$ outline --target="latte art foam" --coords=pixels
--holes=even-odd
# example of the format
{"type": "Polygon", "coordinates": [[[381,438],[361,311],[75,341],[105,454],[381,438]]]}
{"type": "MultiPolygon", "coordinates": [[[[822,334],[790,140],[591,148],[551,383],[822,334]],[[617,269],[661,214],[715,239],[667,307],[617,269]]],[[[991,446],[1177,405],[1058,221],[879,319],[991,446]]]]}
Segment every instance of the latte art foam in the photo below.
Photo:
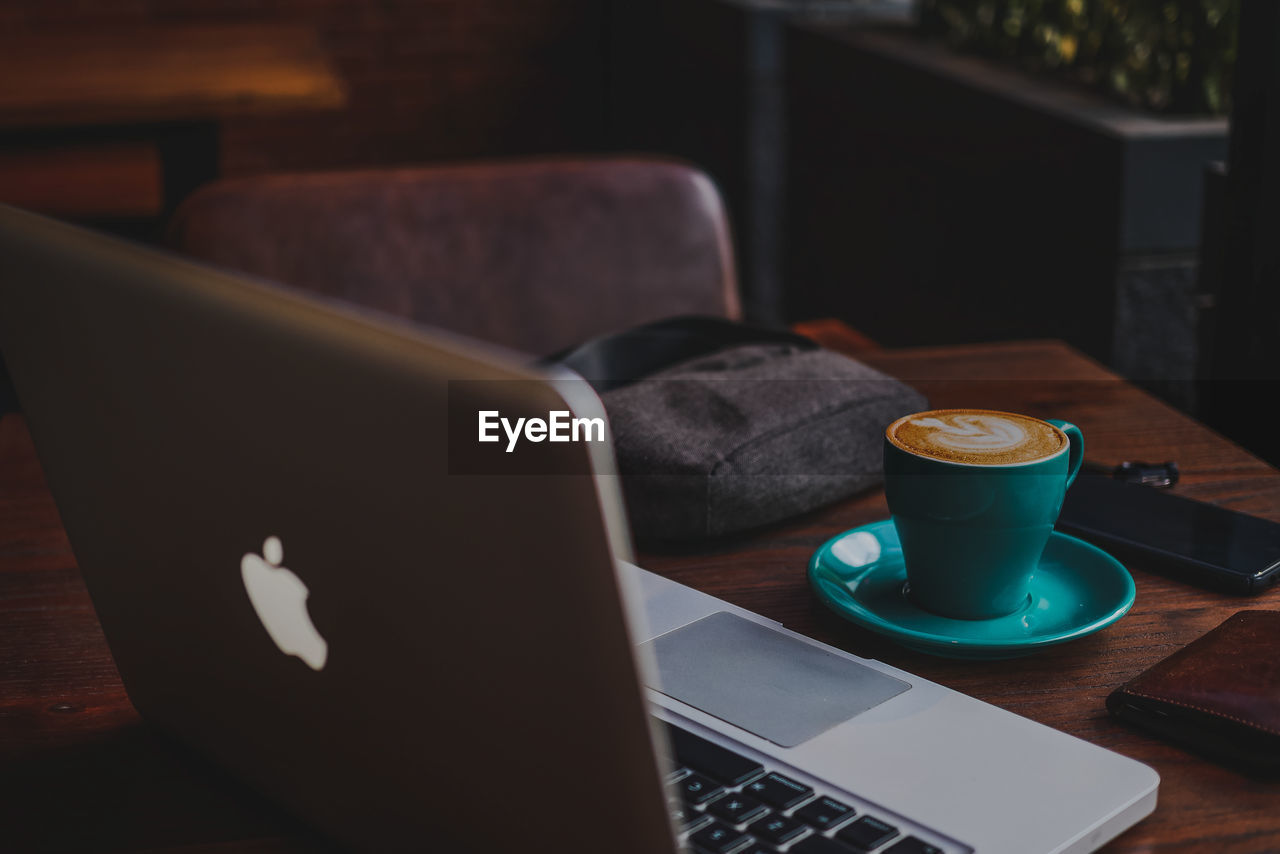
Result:
{"type": "Polygon", "coordinates": [[[1005,465],[1029,462],[1054,455],[1063,449],[1067,442],[1064,434],[1051,425],[1036,419],[1005,412],[971,409],[929,411],[907,416],[893,423],[886,432],[891,442],[904,450],[922,456],[953,462],[984,465],[1005,465]]]}

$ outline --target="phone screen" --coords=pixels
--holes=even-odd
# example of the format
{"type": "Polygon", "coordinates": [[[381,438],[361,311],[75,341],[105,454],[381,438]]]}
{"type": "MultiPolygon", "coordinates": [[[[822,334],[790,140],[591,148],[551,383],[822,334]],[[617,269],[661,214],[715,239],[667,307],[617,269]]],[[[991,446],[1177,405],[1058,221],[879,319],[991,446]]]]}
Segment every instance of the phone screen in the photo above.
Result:
{"type": "Polygon", "coordinates": [[[1081,475],[1068,491],[1057,528],[1117,550],[1152,558],[1140,568],[1158,570],[1164,565],[1179,575],[1219,586],[1225,584],[1242,592],[1257,592],[1280,576],[1280,524],[1202,502],[1176,496],[1145,486],[1127,483],[1103,475],[1081,475]]]}

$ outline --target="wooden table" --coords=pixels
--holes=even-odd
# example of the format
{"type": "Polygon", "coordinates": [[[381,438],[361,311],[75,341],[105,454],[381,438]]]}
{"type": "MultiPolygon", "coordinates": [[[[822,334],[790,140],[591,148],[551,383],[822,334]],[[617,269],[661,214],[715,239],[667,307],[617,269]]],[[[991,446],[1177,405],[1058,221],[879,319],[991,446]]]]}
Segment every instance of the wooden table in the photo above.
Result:
{"type": "Polygon", "coordinates": [[[289,25],[237,24],[175,24],[27,34],[0,38],[0,79],[12,85],[0,85],[0,201],[54,213],[84,216],[155,216],[169,210],[190,190],[217,174],[217,128],[225,119],[341,108],[346,102],[346,89],[312,28],[289,25]]]}
{"type": "MultiPolygon", "coordinates": [[[[124,693],[19,417],[0,419],[0,827],[19,850],[313,851],[325,844],[201,761],[143,726],[124,693]]],[[[1163,776],[1157,812],[1108,846],[1108,852],[1280,852],[1280,783],[1251,780],[1114,722],[1103,709],[1104,698],[1113,688],[1243,608],[1280,608],[1280,588],[1253,600],[1206,592],[1133,568],[1138,601],[1126,619],[1098,634],[1021,660],[963,663],[914,653],[843,621],[821,606],[805,584],[804,563],[815,546],[843,529],[887,516],[883,495],[877,490],[754,535],[678,552],[642,554],[641,564],[860,655],[884,661],[1150,764],[1163,776]]],[[[992,406],[1069,419],[1084,429],[1090,459],[1111,464],[1127,459],[1178,460],[1184,476],[1176,492],[1280,520],[1280,477],[1275,470],[1058,342],[1028,342],[864,353],[861,359],[918,386],[937,406],[992,406]]]]}

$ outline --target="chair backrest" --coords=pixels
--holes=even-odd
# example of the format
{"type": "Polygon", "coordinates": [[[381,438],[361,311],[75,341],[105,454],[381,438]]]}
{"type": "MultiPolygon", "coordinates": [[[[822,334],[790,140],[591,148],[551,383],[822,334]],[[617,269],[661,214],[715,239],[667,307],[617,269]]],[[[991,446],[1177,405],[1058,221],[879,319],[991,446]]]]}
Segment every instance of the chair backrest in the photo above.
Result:
{"type": "Polygon", "coordinates": [[[664,159],[611,157],[594,159],[539,159],[401,169],[274,175],[217,181],[194,194],[176,212],[169,237],[177,249],[212,263],[358,303],[535,354],[547,354],[599,334],[667,316],[694,313],[737,318],[740,312],[729,231],[720,196],[706,175],[684,164],[664,159]]]}

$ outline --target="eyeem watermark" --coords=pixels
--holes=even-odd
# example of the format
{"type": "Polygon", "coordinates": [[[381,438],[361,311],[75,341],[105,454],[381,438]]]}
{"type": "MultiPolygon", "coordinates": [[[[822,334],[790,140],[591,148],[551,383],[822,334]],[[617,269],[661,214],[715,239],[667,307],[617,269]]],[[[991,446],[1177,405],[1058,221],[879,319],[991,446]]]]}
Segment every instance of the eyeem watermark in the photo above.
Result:
{"type": "Polygon", "coordinates": [[[449,474],[461,476],[486,475],[502,476],[593,475],[592,462],[609,443],[611,435],[607,416],[600,408],[589,405],[587,396],[594,393],[584,380],[562,380],[554,389],[542,380],[507,379],[483,380],[460,379],[448,381],[447,428],[447,465],[449,474]],[[571,401],[584,400],[582,410],[571,401]]]}
{"type": "Polygon", "coordinates": [[[587,441],[603,442],[605,438],[605,422],[603,418],[574,418],[569,410],[552,410],[546,419],[519,417],[514,422],[502,416],[498,410],[479,410],[478,415],[478,441],[482,443],[497,443],[506,438],[506,453],[512,453],[522,436],[527,442],[538,443],[545,441],[556,443],[587,441]]]}

